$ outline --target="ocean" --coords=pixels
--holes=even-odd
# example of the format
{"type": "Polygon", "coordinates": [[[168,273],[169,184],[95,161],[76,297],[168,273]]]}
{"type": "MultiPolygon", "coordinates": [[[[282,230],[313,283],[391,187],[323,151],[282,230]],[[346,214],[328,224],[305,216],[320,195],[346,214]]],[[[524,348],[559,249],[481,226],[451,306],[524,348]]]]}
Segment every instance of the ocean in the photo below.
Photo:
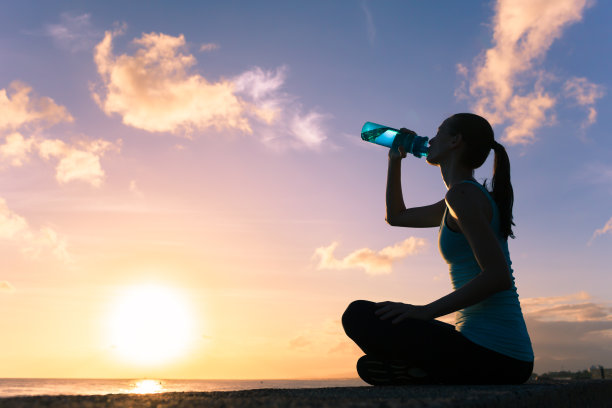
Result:
{"type": "Polygon", "coordinates": [[[230,391],[267,388],[319,388],[364,386],[368,384],[359,379],[294,380],[173,380],[151,379],[0,379],[0,397],[48,395],[93,395],[126,393],[133,394],[140,394],[170,392],[196,392],[219,391],[230,391]]]}

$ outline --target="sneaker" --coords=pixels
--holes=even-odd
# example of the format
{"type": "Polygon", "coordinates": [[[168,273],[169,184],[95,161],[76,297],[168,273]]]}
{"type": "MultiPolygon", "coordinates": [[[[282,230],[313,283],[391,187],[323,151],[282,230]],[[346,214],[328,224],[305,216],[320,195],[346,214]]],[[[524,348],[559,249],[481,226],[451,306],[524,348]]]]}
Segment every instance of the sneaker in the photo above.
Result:
{"type": "Polygon", "coordinates": [[[357,362],[357,371],[360,378],[369,384],[374,385],[399,385],[423,383],[427,375],[422,369],[412,366],[407,362],[399,360],[384,360],[378,359],[364,354],[357,362]]]}

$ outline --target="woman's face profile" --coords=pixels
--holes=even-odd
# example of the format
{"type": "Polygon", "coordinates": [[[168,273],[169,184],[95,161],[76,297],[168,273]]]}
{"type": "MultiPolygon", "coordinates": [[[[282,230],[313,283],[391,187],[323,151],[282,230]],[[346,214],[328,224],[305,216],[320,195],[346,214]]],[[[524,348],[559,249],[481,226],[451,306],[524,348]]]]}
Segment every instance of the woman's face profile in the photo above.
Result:
{"type": "Polygon", "coordinates": [[[429,164],[438,165],[440,159],[444,153],[448,151],[449,143],[451,140],[452,136],[450,132],[451,130],[446,119],[438,128],[436,135],[429,141],[429,148],[428,152],[427,161],[429,164]]]}

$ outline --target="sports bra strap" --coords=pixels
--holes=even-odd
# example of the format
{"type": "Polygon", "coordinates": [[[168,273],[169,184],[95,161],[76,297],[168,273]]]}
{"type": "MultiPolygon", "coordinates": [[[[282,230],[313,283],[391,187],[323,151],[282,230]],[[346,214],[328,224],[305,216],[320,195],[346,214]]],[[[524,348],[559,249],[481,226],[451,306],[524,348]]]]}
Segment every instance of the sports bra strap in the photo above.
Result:
{"type": "Polygon", "coordinates": [[[467,182],[475,185],[479,187],[485,194],[488,198],[492,206],[493,214],[492,220],[496,220],[496,215],[498,212],[498,207],[490,192],[481,184],[474,180],[464,180],[459,183],[467,182]]]}
{"type": "Polygon", "coordinates": [[[497,205],[490,192],[481,184],[474,180],[464,180],[459,183],[467,182],[475,185],[479,187],[485,194],[493,205],[494,209],[496,209],[497,205]]]}

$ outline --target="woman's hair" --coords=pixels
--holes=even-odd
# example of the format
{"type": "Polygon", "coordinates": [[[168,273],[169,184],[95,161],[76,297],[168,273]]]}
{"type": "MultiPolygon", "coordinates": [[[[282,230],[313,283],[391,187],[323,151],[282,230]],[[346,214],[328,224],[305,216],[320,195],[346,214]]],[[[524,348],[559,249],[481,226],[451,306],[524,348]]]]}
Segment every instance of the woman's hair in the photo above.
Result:
{"type": "MultiPolygon", "coordinates": [[[[467,144],[461,159],[462,163],[473,169],[479,168],[486,160],[492,148],[495,155],[491,184],[492,188],[492,195],[500,211],[500,224],[501,232],[505,238],[514,236],[512,229],[513,221],[512,210],[514,198],[510,175],[510,164],[508,156],[504,147],[494,140],[494,132],[488,121],[482,117],[471,113],[458,113],[447,119],[449,128],[455,133],[461,133],[463,141],[467,144]]],[[[486,179],[483,185],[487,188],[486,179]]]]}

